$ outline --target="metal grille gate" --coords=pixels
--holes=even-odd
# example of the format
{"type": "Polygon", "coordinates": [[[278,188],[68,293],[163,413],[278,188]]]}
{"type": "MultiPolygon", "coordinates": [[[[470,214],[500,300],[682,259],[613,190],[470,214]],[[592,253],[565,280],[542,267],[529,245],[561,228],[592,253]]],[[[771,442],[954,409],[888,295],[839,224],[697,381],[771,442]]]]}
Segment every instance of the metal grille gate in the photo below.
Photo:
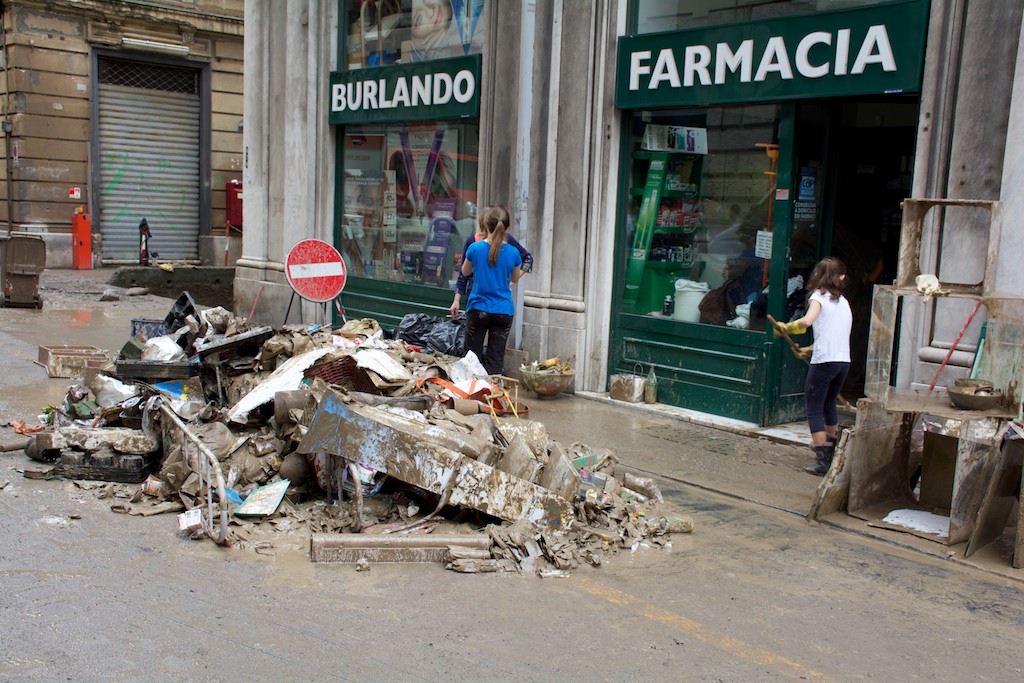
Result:
{"type": "Polygon", "coordinates": [[[152,233],[148,249],[158,252],[161,259],[197,259],[200,222],[200,115],[199,70],[143,63],[101,56],[98,60],[98,132],[100,155],[99,230],[103,238],[103,263],[139,262],[139,223],[145,217],[152,233]]]}

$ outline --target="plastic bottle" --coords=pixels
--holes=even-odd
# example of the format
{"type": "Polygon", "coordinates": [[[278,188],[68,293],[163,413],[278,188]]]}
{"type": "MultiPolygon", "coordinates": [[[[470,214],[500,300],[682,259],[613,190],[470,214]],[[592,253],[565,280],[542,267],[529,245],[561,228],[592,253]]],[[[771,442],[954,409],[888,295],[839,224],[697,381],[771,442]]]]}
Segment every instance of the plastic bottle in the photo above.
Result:
{"type": "Polygon", "coordinates": [[[650,404],[657,403],[657,387],[658,381],[652,365],[648,375],[645,381],[644,392],[644,402],[650,404]]]}

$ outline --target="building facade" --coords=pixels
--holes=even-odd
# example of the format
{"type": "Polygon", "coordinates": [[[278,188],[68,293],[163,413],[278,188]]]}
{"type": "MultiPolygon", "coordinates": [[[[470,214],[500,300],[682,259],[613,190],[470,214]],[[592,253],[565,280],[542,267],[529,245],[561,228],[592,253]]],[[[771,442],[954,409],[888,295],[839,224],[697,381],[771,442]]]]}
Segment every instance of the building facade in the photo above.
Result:
{"type": "MultiPolygon", "coordinates": [[[[477,206],[503,203],[512,213],[514,235],[535,255],[535,269],[518,284],[515,346],[533,359],[559,355],[575,364],[577,390],[602,392],[611,373],[656,370],[662,402],[762,424],[801,418],[804,368],[765,323],[800,313],[803,283],[816,260],[833,253],[848,262],[856,325],[848,398],[862,396],[872,285],[893,280],[901,242],[901,201],[908,196],[1002,200],[1009,209],[1022,201],[1010,180],[1020,173],[1021,137],[1010,115],[1019,100],[1021,0],[895,0],[880,3],[855,0],[553,0],[549,2],[377,2],[246,2],[245,240],[236,275],[236,308],[276,321],[292,298],[282,263],[292,244],[314,236],[338,247],[349,270],[342,301],[347,317],[373,317],[389,328],[410,311],[447,315],[456,267],[477,206]]],[[[929,382],[964,320],[963,302],[940,301],[902,312],[899,333],[902,362],[892,377],[901,388],[929,382]]],[[[982,276],[988,220],[964,208],[929,216],[920,268],[953,283],[982,276]]],[[[1023,295],[1024,283],[1008,263],[1000,272],[1000,290],[1023,295]]],[[[960,345],[970,352],[979,334],[972,328],[960,345]]],[[[1020,241],[1007,220],[1002,244],[1020,241]]],[[[948,379],[968,369],[955,364],[943,371],[948,379]]]]}
{"type": "Polygon", "coordinates": [[[86,0],[72,3],[16,0],[3,2],[3,68],[5,164],[0,211],[8,231],[41,234],[46,241],[49,267],[71,267],[71,217],[79,210],[91,218],[93,255],[97,266],[140,263],[140,224],[144,218],[150,232],[148,248],[162,259],[208,263],[225,261],[226,189],[230,180],[241,180],[243,53],[243,0],[183,0],[162,2],[86,0]]]}

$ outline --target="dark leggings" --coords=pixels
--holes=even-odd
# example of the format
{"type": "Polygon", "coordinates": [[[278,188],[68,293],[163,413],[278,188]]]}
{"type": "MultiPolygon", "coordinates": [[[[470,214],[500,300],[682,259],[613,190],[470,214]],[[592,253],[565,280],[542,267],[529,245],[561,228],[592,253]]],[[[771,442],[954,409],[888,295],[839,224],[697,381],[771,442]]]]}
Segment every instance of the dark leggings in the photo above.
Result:
{"type": "Polygon", "coordinates": [[[468,310],[467,315],[465,346],[467,351],[473,351],[489,374],[493,375],[502,374],[504,357],[508,337],[512,327],[513,316],[500,314],[493,314],[478,310],[468,310]],[[484,353],[484,341],[486,335],[487,341],[487,349],[484,353]]]}
{"type": "Polygon", "coordinates": [[[837,398],[850,368],[850,362],[830,362],[810,365],[805,384],[806,413],[811,433],[825,431],[825,425],[838,425],[837,398]]]}

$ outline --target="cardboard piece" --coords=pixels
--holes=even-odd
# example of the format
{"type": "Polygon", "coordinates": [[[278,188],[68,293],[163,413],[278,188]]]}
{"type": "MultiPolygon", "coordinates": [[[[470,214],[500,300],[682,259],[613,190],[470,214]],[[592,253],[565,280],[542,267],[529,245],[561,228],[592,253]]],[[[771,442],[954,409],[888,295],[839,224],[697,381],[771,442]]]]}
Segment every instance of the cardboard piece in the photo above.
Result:
{"type": "Polygon", "coordinates": [[[234,515],[242,517],[254,517],[265,516],[275,513],[280,504],[282,499],[290,484],[289,480],[283,479],[277,482],[260,487],[251,492],[244,502],[234,510],[234,515]]]}

